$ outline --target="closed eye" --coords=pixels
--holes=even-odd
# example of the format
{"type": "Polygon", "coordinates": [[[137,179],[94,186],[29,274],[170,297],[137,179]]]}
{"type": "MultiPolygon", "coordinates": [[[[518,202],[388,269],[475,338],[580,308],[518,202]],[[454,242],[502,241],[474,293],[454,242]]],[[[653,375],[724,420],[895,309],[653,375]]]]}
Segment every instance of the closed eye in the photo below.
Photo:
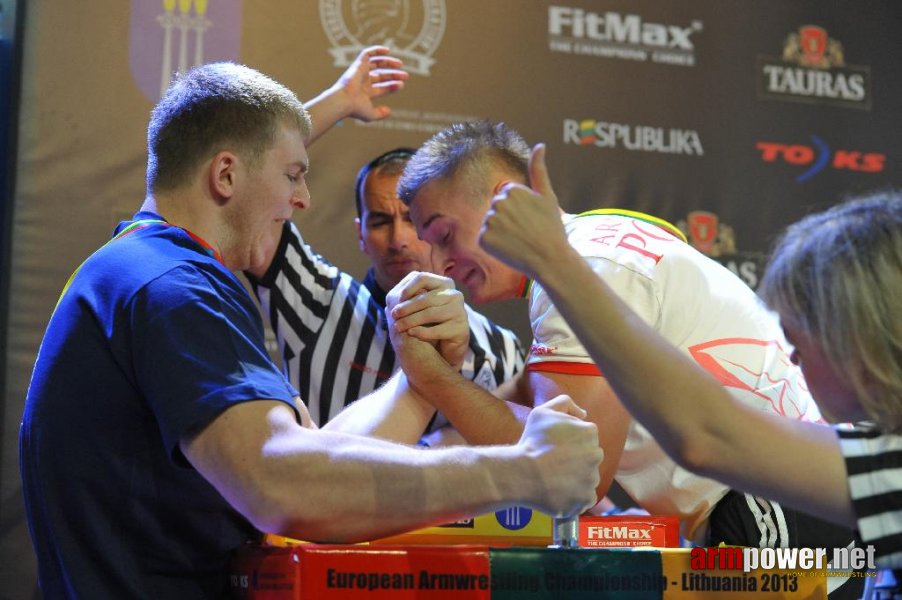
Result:
{"type": "Polygon", "coordinates": [[[392,221],[388,218],[378,217],[367,219],[366,223],[368,228],[374,228],[386,225],[392,221]]]}
{"type": "Polygon", "coordinates": [[[443,231],[437,226],[431,228],[423,234],[422,239],[433,245],[440,246],[448,245],[451,235],[451,227],[445,227],[443,231]]]}

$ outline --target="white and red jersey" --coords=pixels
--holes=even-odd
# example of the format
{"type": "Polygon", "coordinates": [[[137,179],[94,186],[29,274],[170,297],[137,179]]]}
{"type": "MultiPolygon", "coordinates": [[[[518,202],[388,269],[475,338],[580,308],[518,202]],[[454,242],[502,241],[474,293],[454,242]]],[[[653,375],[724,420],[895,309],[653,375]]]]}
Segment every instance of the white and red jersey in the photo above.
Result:
{"type": "MultiPolygon", "coordinates": [[[[738,400],[762,410],[794,419],[822,421],[820,414],[808,390],[800,370],[789,361],[789,348],[776,317],[744,282],[716,261],[710,259],[664,229],[642,219],[616,214],[564,215],[563,219],[569,240],[599,276],[654,329],[720,381],[738,400]]],[[[676,465],[660,448],[645,428],[633,421],[615,479],[633,499],[652,514],[675,514],[681,516],[683,536],[695,541],[703,541],[708,516],[728,488],[722,484],[690,473],[676,465]]],[[[534,339],[527,362],[530,371],[603,376],[537,281],[529,291],[529,312],[534,339]]]]}

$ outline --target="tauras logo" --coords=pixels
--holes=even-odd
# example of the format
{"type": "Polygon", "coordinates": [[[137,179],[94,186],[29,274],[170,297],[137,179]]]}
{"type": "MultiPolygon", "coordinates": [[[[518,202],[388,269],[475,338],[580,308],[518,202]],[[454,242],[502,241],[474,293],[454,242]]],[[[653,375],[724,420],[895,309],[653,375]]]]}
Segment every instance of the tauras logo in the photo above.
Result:
{"type": "Polygon", "coordinates": [[[625,526],[588,526],[587,531],[588,539],[593,540],[605,540],[609,539],[620,540],[651,540],[651,530],[643,528],[632,528],[625,526]]]}
{"type": "Polygon", "coordinates": [[[700,156],[705,154],[698,131],[672,128],[667,129],[660,127],[614,123],[587,119],[579,120],[563,119],[563,141],[568,144],[591,145],[601,148],[622,148],[626,150],[700,156]]]}
{"type": "Polygon", "coordinates": [[[758,57],[758,93],[762,98],[829,104],[851,108],[870,109],[871,101],[871,79],[869,66],[846,65],[842,43],[828,36],[826,29],[812,25],[803,25],[795,32],[790,33],[785,40],[781,58],[758,57]]]}
{"type": "Polygon", "coordinates": [[[764,64],[762,68],[765,81],[764,82],[766,91],[771,93],[830,99],[835,99],[859,103],[866,99],[867,95],[865,75],[860,73],[835,73],[770,64],[764,64]]]}
{"type": "Polygon", "coordinates": [[[549,9],[548,28],[550,39],[550,50],[558,52],[593,55],[641,61],[650,60],[657,62],[688,66],[695,65],[693,35],[703,29],[702,22],[695,20],[688,26],[658,23],[647,21],[639,14],[624,14],[608,11],[603,14],[567,6],[551,5],[549,9]]]}

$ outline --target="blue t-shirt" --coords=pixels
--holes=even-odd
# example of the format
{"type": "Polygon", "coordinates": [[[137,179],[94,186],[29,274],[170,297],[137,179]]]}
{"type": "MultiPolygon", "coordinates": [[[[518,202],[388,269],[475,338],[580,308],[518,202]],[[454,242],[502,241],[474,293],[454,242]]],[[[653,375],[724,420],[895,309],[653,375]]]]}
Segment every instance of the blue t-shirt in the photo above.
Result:
{"type": "MultiPolygon", "coordinates": [[[[291,403],[296,393],[266,353],[260,313],[240,281],[183,229],[154,221],[106,244],[85,261],[57,306],[43,339],[27,396],[20,436],[20,464],[29,526],[38,558],[40,583],[45,597],[126,598],[174,598],[223,597],[226,588],[228,551],[260,534],[182,457],[178,443],[212,421],[222,411],[245,400],[270,399],[291,403]]],[[[139,213],[135,219],[161,219],[152,213],[139,213]]]]}

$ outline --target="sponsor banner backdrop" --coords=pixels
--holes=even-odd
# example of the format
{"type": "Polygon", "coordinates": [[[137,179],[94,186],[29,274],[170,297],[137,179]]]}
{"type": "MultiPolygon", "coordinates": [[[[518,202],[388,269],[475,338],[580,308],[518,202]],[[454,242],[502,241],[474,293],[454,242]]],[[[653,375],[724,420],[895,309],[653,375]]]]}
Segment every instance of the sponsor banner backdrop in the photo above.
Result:
{"type": "MultiPolygon", "coordinates": [[[[363,45],[389,43],[412,71],[406,90],[389,100],[395,116],[380,123],[344,122],[310,149],[312,206],[295,219],[316,250],[356,276],[368,265],[356,241],[352,187],[358,167],[380,152],[396,146],[415,146],[450,122],[482,118],[506,120],[532,144],[545,141],[552,180],[563,206],[571,212],[614,206],[648,212],[677,223],[695,246],[728,266],[753,288],[759,282],[768,245],[786,224],[850,195],[902,183],[898,134],[902,119],[902,5],[874,0],[846,3],[721,0],[664,3],[653,0],[305,0],[138,0],[101,2],[31,3],[26,17],[22,106],[14,203],[6,388],[3,392],[0,557],[1,597],[29,597],[35,588],[34,563],[25,526],[17,465],[17,429],[34,357],[57,295],[73,268],[108,238],[114,223],[136,211],[144,195],[145,131],[149,111],[175,70],[214,60],[237,60],[269,73],[308,100],[336,80],[363,45]]],[[[488,315],[519,332],[529,346],[526,307],[512,301],[484,308],[488,315]]]]}

